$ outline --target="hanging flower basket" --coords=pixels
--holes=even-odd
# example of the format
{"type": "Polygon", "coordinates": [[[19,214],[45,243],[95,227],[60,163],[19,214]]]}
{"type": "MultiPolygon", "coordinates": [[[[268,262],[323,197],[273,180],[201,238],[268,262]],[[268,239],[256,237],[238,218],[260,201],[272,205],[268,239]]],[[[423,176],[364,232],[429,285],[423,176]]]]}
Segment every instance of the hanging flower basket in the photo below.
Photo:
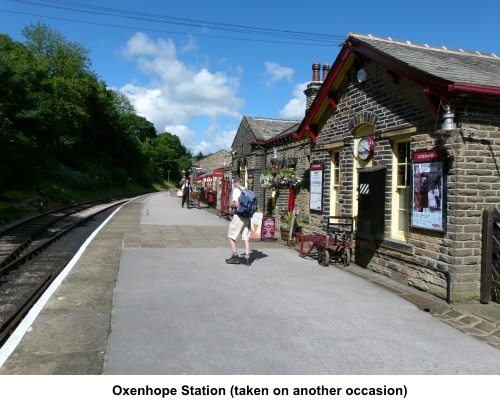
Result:
{"type": "Polygon", "coordinates": [[[262,187],[266,188],[270,188],[274,190],[284,190],[291,189],[295,188],[299,186],[301,182],[301,178],[297,174],[293,168],[285,168],[277,169],[272,167],[265,170],[260,177],[260,183],[262,187]]]}

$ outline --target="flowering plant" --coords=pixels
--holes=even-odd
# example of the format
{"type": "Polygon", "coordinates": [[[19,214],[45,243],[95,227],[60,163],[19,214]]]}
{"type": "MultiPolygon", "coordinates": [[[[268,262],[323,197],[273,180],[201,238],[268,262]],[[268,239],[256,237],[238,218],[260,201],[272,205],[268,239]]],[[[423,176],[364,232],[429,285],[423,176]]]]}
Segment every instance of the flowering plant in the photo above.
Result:
{"type": "Polygon", "coordinates": [[[274,182],[275,175],[268,170],[266,170],[261,174],[260,178],[260,182],[263,188],[273,188],[273,180],[274,182]]]}
{"type": "Polygon", "coordinates": [[[262,187],[266,188],[270,188],[274,190],[281,189],[287,189],[294,188],[300,185],[301,179],[297,174],[293,168],[283,168],[279,169],[274,166],[272,166],[264,170],[260,177],[260,182],[262,187]]]}
{"type": "Polygon", "coordinates": [[[301,179],[297,174],[293,168],[283,168],[281,169],[280,169],[276,177],[277,177],[278,181],[282,186],[282,188],[286,188],[286,189],[298,187],[296,186],[300,185],[301,179]]]}
{"type": "Polygon", "coordinates": [[[260,177],[260,182],[262,187],[267,188],[272,188],[274,189],[276,185],[275,186],[274,180],[278,172],[278,169],[276,164],[270,163],[266,169],[263,172],[260,177]]]}

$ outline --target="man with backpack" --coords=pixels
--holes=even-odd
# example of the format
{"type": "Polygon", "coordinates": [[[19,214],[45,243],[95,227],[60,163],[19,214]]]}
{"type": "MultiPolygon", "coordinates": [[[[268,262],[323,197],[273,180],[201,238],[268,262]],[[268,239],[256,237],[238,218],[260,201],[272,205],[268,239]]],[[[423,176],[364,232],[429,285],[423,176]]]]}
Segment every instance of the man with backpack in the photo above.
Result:
{"type": "MultiPolygon", "coordinates": [[[[250,204],[252,205],[250,213],[240,207],[240,196],[248,191],[242,186],[242,181],[239,177],[235,177],[232,182],[233,186],[229,207],[234,209],[234,214],[229,226],[228,233],[229,243],[232,250],[232,254],[230,258],[225,260],[227,264],[243,264],[250,267],[250,218],[253,213],[252,211],[256,209],[256,199],[250,204]],[[237,246],[236,239],[240,234],[245,246],[245,256],[240,260],[237,251],[237,246]]],[[[254,196],[253,192],[250,193],[254,196]]]]}

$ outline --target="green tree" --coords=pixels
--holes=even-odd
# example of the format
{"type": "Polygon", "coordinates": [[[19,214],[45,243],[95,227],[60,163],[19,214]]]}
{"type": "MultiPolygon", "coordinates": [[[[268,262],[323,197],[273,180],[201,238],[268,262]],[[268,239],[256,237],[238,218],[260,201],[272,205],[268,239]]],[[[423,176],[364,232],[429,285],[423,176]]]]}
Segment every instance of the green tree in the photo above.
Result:
{"type": "Polygon", "coordinates": [[[176,135],[165,133],[158,135],[152,123],[137,114],[132,104],[125,94],[112,90],[90,70],[89,52],[80,45],[69,41],[61,34],[42,24],[28,25],[23,31],[26,43],[17,42],[5,35],[0,35],[0,80],[2,87],[0,94],[0,184],[17,182],[32,186],[36,184],[36,180],[49,178],[80,189],[88,189],[92,187],[107,187],[112,184],[124,184],[131,179],[147,186],[153,179],[160,180],[166,179],[170,170],[170,179],[180,178],[182,169],[189,170],[191,166],[192,156],[176,135]]]}
{"type": "Polygon", "coordinates": [[[123,93],[112,90],[109,90],[113,98],[114,104],[127,130],[138,138],[142,142],[149,138],[155,138],[157,134],[153,124],[145,118],[138,115],[134,107],[127,96],[123,93]]]}
{"type": "Polygon", "coordinates": [[[191,153],[182,144],[178,136],[165,132],[153,139],[149,138],[144,144],[144,152],[150,157],[154,164],[158,176],[163,179],[167,179],[169,169],[171,172],[170,178],[175,179],[180,178],[182,169],[189,170],[190,164],[183,166],[179,163],[186,162],[191,162],[191,153]]]}
{"type": "Polygon", "coordinates": [[[24,47],[21,43],[12,41],[10,37],[0,34],[0,81],[2,85],[2,91],[0,91],[0,184],[10,181],[17,182],[34,172],[32,168],[36,166],[41,157],[39,139],[41,134],[48,128],[47,119],[51,113],[50,104],[47,100],[43,84],[45,76],[43,72],[30,58],[24,47]]]}
{"type": "Polygon", "coordinates": [[[199,161],[205,158],[206,157],[201,151],[199,152],[198,152],[194,159],[194,160],[198,162],[199,161]]]}
{"type": "Polygon", "coordinates": [[[97,79],[94,73],[90,71],[91,64],[88,51],[79,44],[66,40],[63,34],[53,30],[43,23],[26,26],[22,32],[26,39],[25,46],[26,52],[30,56],[26,59],[44,73],[43,85],[52,114],[48,121],[49,127],[46,132],[43,140],[55,152],[62,156],[67,156],[81,140],[84,135],[83,129],[92,118],[89,112],[88,103],[95,86],[97,79]]]}

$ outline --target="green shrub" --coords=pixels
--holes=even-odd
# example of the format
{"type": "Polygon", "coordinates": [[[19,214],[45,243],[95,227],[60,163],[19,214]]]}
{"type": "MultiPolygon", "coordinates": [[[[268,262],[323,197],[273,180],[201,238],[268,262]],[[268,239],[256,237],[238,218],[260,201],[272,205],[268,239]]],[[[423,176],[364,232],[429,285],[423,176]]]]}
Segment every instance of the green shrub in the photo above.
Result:
{"type": "Polygon", "coordinates": [[[122,168],[118,167],[114,167],[109,170],[110,176],[112,183],[113,186],[124,186],[127,184],[128,180],[128,176],[126,171],[122,168]]]}
{"type": "Polygon", "coordinates": [[[73,201],[72,193],[59,185],[45,182],[40,189],[40,194],[49,199],[58,202],[65,203],[69,203],[73,201]]]}
{"type": "Polygon", "coordinates": [[[59,164],[52,168],[51,178],[63,184],[65,184],[75,190],[91,190],[97,187],[97,181],[88,174],[74,169],[70,167],[59,164]]]}
{"type": "Polygon", "coordinates": [[[24,200],[29,197],[28,195],[22,192],[18,191],[7,191],[0,194],[0,200],[7,202],[18,203],[24,200]]]}
{"type": "Polygon", "coordinates": [[[38,212],[39,208],[31,206],[4,206],[0,205],[0,223],[15,220],[21,218],[26,215],[34,212],[38,212]]]}

